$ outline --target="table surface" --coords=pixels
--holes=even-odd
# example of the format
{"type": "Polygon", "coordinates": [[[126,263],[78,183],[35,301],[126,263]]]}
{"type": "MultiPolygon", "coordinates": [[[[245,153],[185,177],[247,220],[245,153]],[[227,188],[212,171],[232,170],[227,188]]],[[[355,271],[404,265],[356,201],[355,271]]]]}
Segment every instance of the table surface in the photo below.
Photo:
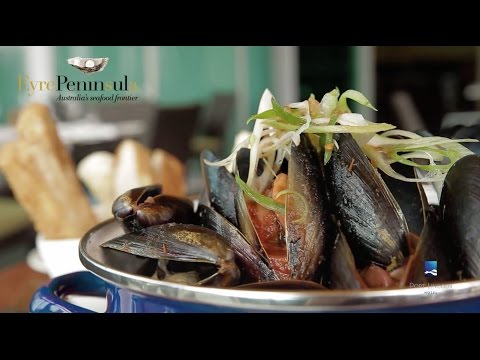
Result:
{"type": "Polygon", "coordinates": [[[35,291],[42,286],[48,283],[50,279],[47,275],[32,270],[25,261],[23,261],[0,270],[0,312],[28,312],[30,302],[35,291]]]}
{"type": "MultiPolygon", "coordinates": [[[[141,119],[133,119],[114,122],[97,122],[78,120],[67,122],[58,122],[57,127],[59,135],[62,140],[66,145],[95,143],[97,142],[117,140],[122,138],[142,136],[147,130],[147,124],[141,119]]],[[[16,136],[16,132],[14,127],[10,125],[0,125],[0,144],[6,143],[15,140],[16,136]]]]}

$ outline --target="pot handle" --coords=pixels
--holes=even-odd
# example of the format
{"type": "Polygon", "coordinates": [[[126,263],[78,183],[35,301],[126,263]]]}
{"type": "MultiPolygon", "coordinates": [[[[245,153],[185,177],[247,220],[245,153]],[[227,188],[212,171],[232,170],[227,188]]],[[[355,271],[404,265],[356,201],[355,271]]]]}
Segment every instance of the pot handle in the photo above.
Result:
{"type": "Polygon", "coordinates": [[[95,313],[92,310],[86,309],[68,302],[63,299],[64,296],[72,294],[96,296],[105,298],[107,294],[107,287],[105,282],[101,279],[87,271],[81,271],[60,276],[53,279],[49,284],[38,289],[34,295],[30,304],[30,313],[95,313]]]}

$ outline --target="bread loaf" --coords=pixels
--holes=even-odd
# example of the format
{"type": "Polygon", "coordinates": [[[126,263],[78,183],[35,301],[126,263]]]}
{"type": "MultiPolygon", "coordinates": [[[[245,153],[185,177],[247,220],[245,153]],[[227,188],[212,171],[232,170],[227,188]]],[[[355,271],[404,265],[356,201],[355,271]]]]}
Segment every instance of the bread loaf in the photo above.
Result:
{"type": "Polygon", "coordinates": [[[95,212],[99,220],[105,220],[112,217],[111,207],[115,199],[112,186],[113,180],[114,156],[111,152],[105,151],[97,151],[88,155],[81,160],[77,167],[77,174],[80,179],[95,198],[96,202],[95,208],[95,212]]]}
{"type": "Polygon", "coordinates": [[[120,143],[115,152],[115,160],[113,176],[114,186],[114,193],[118,196],[127,191],[133,188],[155,184],[161,184],[163,194],[183,197],[187,194],[186,171],[184,164],[173,155],[166,151],[161,149],[157,149],[151,150],[137,141],[128,138],[120,143]]]}
{"type": "Polygon", "coordinates": [[[151,150],[135,140],[131,139],[126,139],[119,144],[115,151],[115,159],[113,175],[113,186],[115,196],[118,196],[127,191],[133,188],[150,185],[154,183],[153,172],[150,166],[150,162],[151,150]]]}
{"type": "Polygon", "coordinates": [[[72,159],[58,136],[55,123],[50,114],[49,108],[41,104],[31,104],[24,107],[19,114],[17,125],[18,138],[14,142],[4,145],[0,152],[0,169],[4,174],[18,202],[25,208],[32,220],[37,231],[42,233],[47,239],[75,238],[80,237],[97,223],[96,219],[77,177],[72,159]]]}
{"type": "Polygon", "coordinates": [[[154,183],[161,184],[163,193],[174,196],[185,197],[187,193],[186,172],[185,166],[180,160],[170,153],[161,149],[153,149],[150,161],[153,172],[154,179],[154,183]]]}

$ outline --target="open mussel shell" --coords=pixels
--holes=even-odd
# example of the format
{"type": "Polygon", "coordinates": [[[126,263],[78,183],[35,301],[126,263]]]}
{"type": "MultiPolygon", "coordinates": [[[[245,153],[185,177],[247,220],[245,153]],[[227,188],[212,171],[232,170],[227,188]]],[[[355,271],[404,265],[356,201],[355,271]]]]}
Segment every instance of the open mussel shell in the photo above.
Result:
{"type": "Polygon", "coordinates": [[[115,218],[121,223],[123,228],[128,232],[141,233],[145,227],[163,224],[171,222],[182,223],[192,223],[194,214],[193,204],[190,200],[168,195],[161,194],[161,186],[155,185],[132,189],[117,197],[112,206],[112,212],[115,218]]]}
{"type": "Polygon", "coordinates": [[[114,201],[112,205],[112,213],[116,219],[122,220],[127,218],[135,214],[136,207],[145,201],[149,197],[154,197],[162,193],[162,187],[159,185],[153,185],[147,186],[134,188],[118,196],[114,201]]]}
{"type": "Polygon", "coordinates": [[[325,184],[322,170],[316,150],[307,135],[303,134],[300,137],[300,143],[296,146],[292,146],[290,159],[288,163],[288,189],[304,197],[305,203],[297,195],[288,195],[286,206],[286,238],[288,258],[288,263],[291,273],[291,279],[310,280],[317,276],[325,259],[325,252],[328,247],[332,246],[335,235],[332,222],[328,212],[328,203],[325,184]]]}
{"type": "Polygon", "coordinates": [[[143,203],[141,207],[137,211],[136,217],[139,224],[144,227],[172,222],[185,224],[192,223],[194,216],[193,205],[190,200],[168,195],[162,195],[155,196],[152,203],[143,203]]]}
{"type": "MultiPolygon", "coordinates": [[[[387,175],[383,172],[379,172],[387,187],[390,191],[400,207],[408,225],[408,229],[416,235],[420,235],[425,224],[423,204],[422,204],[423,188],[421,183],[409,182],[399,180],[387,175]]],[[[416,176],[413,167],[398,163],[391,164],[391,166],[395,171],[407,177],[412,178],[416,176]]]]}
{"type": "MultiPolygon", "coordinates": [[[[246,148],[241,148],[238,152],[236,156],[235,165],[235,170],[239,177],[245,182],[247,182],[250,164],[250,149],[246,148]]],[[[257,171],[257,176],[261,175],[263,171],[263,162],[259,160],[257,171]]]]}
{"type": "MultiPolygon", "coordinates": [[[[249,216],[245,198],[243,192],[237,184],[232,174],[224,167],[210,166],[206,164],[204,160],[212,162],[219,160],[210,150],[203,150],[200,156],[202,172],[206,186],[200,202],[199,203],[213,209],[213,210],[240,230],[250,245],[256,250],[260,250],[260,244],[249,216]]],[[[241,164],[245,159],[247,166],[247,173],[245,173],[245,167],[241,167],[245,180],[248,173],[248,161],[249,149],[241,149],[239,153],[245,154],[239,159],[241,164]]],[[[209,211],[207,215],[212,214],[209,211]]]]}
{"type": "Polygon", "coordinates": [[[408,246],[407,242],[408,226],[399,206],[377,171],[372,165],[350,134],[336,134],[335,138],[339,146],[338,150],[334,151],[330,160],[325,167],[325,173],[333,211],[341,223],[341,227],[347,239],[358,266],[362,266],[374,263],[384,267],[394,264],[401,264],[408,253],[408,246]]]}
{"type": "Polygon", "coordinates": [[[452,251],[451,255],[454,268],[459,274],[461,279],[480,278],[480,155],[468,155],[455,163],[450,169],[445,179],[440,200],[440,207],[442,214],[442,220],[443,232],[450,239],[452,247],[452,251]]]}
{"type": "Polygon", "coordinates": [[[256,249],[251,246],[241,232],[212,208],[200,204],[197,212],[198,218],[197,223],[208,228],[223,236],[235,253],[236,261],[243,275],[245,275],[243,280],[249,282],[254,282],[272,280],[278,280],[277,276],[269,266],[267,261],[256,249]]]}
{"type": "Polygon", "coordinates": [[[169,223],[169,224],[151,226],[147,228],[140,234],[129,233],[119,236],[100,245],[103,247],[121,251],[135,255],[155,259],[202,264],[212,264],[218,267],[218,276],[213,278],[211,284],[223,287],[237,285],[240,276],[240,272],[235,263],[235,254],[224,238],[213,230],[198,225],[169,223]]]}
{"type": "MultiPolygon", "coordinates": [[[[286,245],[284,258],[278,254],[282,246],[268,246],[259,242],[258,229],[254,228],[246,200],[242,192],[238,192],[235,201],[238,222],[241,230],[253,248],[265,255],[279,278],[319,281],[322,277],[326,255],[326,251],[333,243],[335,235],[332,231],[332,225],[328,212],[328,203],[321,169],[316,151],[307,135],[302,134],[298,145],[292,147],[291,155],[288,164],[288,191],[286,195],[285,214],[285,228],[279,224],[286,245]]],[[[242,158],[237,156],[237,165],[242,162],[242,158]]],[[[263,176],[261,171],[256,176],[263,176]]]]}
{"type": "Polygon", "coordinates": [[[145,276],[150,277],[155,273],[157,265],[157,260],[140,256],[134,256],[131,254],[119,251],[115,251],[109,248],[102,248],[102,254],[105,264],[111,268],[133,274],[145,276]]]}
{"type": "Polygon", "coordinates": [[[248,242],[254,249],[258,251],[263,252],[263,250],[259,240],[254,226],[250,217],[244,193],[239,186],[235,195],[235,207],[237,215],[238,227],[248,242]]]}
{"type": "Polygon", "coordinates": [[[365,289],[367,286],[357,269],[354,258],[344,234],[339,230],[336,238],[330,259],[329,280],[329,287],[335,289],[365,289]]]}
{"type": "Polygon", "coordinates": [[[220,160],[209,150],[202,150],[200,157],[202,173],[206,187],[206,197],[208,201],[206,204],[204,199],[202,202],[211,207],[238,228],[237,218],[234,201],[234,195],[237,191],[237,186],[233,175],[223,166],[210,166],[205,163],[204,160],[212,162],[220,160]]]}

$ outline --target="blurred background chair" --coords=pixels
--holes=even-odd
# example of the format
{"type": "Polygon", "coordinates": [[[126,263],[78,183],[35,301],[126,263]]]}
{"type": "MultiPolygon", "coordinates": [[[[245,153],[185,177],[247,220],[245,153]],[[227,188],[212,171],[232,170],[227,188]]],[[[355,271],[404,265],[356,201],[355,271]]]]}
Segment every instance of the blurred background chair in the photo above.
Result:
{"type": "Polygon", "coordinates": [[[147,145],[152,148],[161,148],[171,153],[177,157],[183,162],[186,162],[192,154],[192,150],[190,146],[190,142],[198,122],[201,109],[201,105],[195,104],[194,105],[178,107],[158,107],[155,119],[151,126],[151,131],[148,132],[146,142],[147,145]]]}
{"type": "Polygon", "coordinates": [[[200,114],[199,122],[196,129],[190,145],[193,153],[198,156],[203,149],[208,149],[221,156],[231,150],[230,145],[226,140],[226,134],[230,123],[232,123],[235,109],[235,98],[233,93],[218,93],[213,95],[211,99],[203,108],[200,114]]]}
{"type": "Polygon", "coordinates": [[[190,141],[199,122],[199,118],[202,108],[201,104],[195,104],[186,106],[166,107],[146,102],[130,102],[128,103],[89,105],[76,113],[82,116],[80,119],[65,111],[58,113],[65,117],[60,120],[69,122],[80,121],[87,121],[114,124],[118,127],[120,133],[125,135],[112,140],[93,142],[87,141],[73,144],[72,152],[76,164],[84,157],[94,151],[108,151],[113,152],[118,144],[125,138],[133,138],[149,148],[161,148],[170,152],[184,162],[192,155],[190,141]]]}
{"type": "Polygon", "coordinates": [[[65,122],[82,122],[105,123],[117,125],[119,133],[124,134],[136,134],[132,136],[127,135],[110,140],[88,141],[75,143],[72,147],[72,155],[75,162],[76,163],[89,154],[95,151],[107,151],[112,152],[125,136],[137,140],[146,146],[150,146],[152,134],[151,130],[154,126],[158,109],[156,104],[145,102],[125,102],[127,103],[83,104],[82,107],[69,105],[55,106],[57,116],[60,121],[65,122]]]}

